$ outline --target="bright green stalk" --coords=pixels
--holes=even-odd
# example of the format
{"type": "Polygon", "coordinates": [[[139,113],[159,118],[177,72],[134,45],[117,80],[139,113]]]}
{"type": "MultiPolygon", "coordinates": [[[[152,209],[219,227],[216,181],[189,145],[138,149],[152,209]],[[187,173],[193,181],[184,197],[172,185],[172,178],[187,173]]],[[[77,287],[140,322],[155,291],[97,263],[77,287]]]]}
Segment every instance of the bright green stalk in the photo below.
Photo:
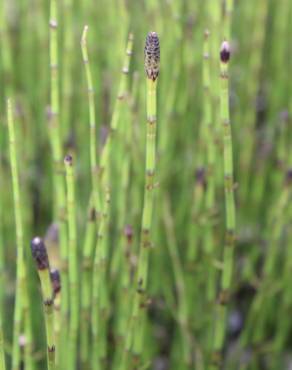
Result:
{"type": "MultiPolygon", "coordinates": [[[[3,173],[2,161],[0,159],[0,175],[1,173],[0,182],[0,193],[1,191],[0,198],[0,286],[4,287],[5,281],[5,255],[4,250],[3,229],[3,220],[2,209],[3,205],[2,198],[3,190],[4,188],[2,183],[3,173]]],[[[6,370],[4,343],[3,325],[4,319],[4,301],[6,290],[1,288],[0,297],[0,370],[6,370]]]]}
{"type": "Polygon", "coordinates": [[[35,237],[31,242],[31,247],[32,255],[35,260],[37,266],[38,274],[40,279],[43,299],[44,310],[46,331],[47,343],[47,360],[48,370],[56,370],[55,356],[56,350],[54,334],[54,295],[51,280],[49,266],[49,262],[45,245],[41,238],[35,237]]]}
{"type": "Polygon", "coordinates": [[[0,25],[1,47],[2,71],[4,78],[5,85],[2,88],[4,87],[6,95],[6,97],[10,97],[12,94],[13,86],[12,81],[13,75],[12,70],[13,72],[12,63],[11,46],[9,34],[8,29],[8,18],[6,8],[7,5],[5,1],[2,1],[0,8],[0,25]]]}
{"type": "Polygon", "coordinates": [[[56,346],[58,350],[57,352],[56,363],[56,367],[59,368],[60,362],[60,353],[61,345],[60,341],[61,325],[61,311],[60,313],[61,305],[61,299],[60,301],[61,295],[61,280],[59,270],[55,269],[51,269],[50,272],[50,277],[52,285],[54,298],[54,335],[56,346]]]}
{"type": "Polygon", "coordinates": [[[21,216],[20,197],[18,173],[18,166],[16,156],[16,147],[14,123],[12,113],[11,101],[9,99],[7,103],[8,115],[9,145],[11,169],[12,173],[14,205],[15,211],[16,234],[17,242],[16,285],[15,303],[14,314],[13,337],[12,367],[13,370],[18,370],[20,361],[20,356],[19,339],[21,328],[22,311],[23,303],[22,294],[24,287],[25,274],[24,273],[24,249],[22,225],[21,216]]]}
{"type": "Polygon", "coordinates": [[[29,305],[28,298],[28,293],[26,279],[26,268],[24,260],[24,237],[22,215],[22,207],[20,193],[20,187],[18,167],[17,156],[17,149],[15,129],[12,108],[12,104],[10,100],[7,100],[7,106],[9,141],[10,163],[11,164],[13,196],[16,228],[17,250],[16,291],[14,315],[13,340],[12,365],[12,369],[15,370],[19,369],[20,357],[19,339],[21,329],[22,319],[24,322],[27,339],[27,343],[25,349],[25,361],[28,369],[32,369],[32,352],[31,348],[32,342],[32,337],[29,305]]]}
{"type": "Polygon", "coordinates": [[[89,120],[90,142],[90,163],[91,169],[92,195],[90,209],[90,213],[88,221],[88,225],[83,256],[84,271],[84,275],[82,291],[82,313],[83,317],[82,324],[82,331],[81,336],[82,340],[81,351],[82,361],[85,367],[89,360],[88,335],[89,323],[91,300],[90,296],[91,292],[92,268],[92,258],[93,244],[95,240],[94,234],[91,233],[96,231],[95,223],[98,227],[99,214],[101,210],[100,199],[98,191],[98,171],[96,155],[97,154],[96,133],[95,103],[94,98],[94,89],[89,61],[87,45],[87,38],[88,26],[85,26],[82,34],[81,45],[82,53],[86,76],[89,107],[89,120]]]}
{"type": "Polygon", "coordinates": [[[189,325],[188,312],[187,296],[186,295],[185,282],[182,265],[180,259],[179,253],[178,252],[177,243],[174,231],[175,229],[173,219],[171,212],[169,199],[165,198],[163,208],[164,206],[164,214],[163,214],[167,237],[167,245],[172,262],[176,286],[176,290],[178,298],[178,306],[177,319],[180,326],[182,341],[182,347],[184,363],[187,368],[191,366],[192,362],[192,346],[191,333],[189,325]]]}
{"type": "Polygon", "coordinates": [[[70,303],[70,313],[69,336],[69,355],[68,359],[69,363],[66,365],[71,369],[75,369],[77,362],[77,342],[78,336],[79,314],[79,295],[78,278],[79,274],[78,267],[77,233],[76,216],[75,193],[74,165],[72,156],[67,155],[64,160],[66,172],[67,194],[68,227],[69,264],[69,281],[70,303]]]}
{"type": "Polygon", "coordinates": [[[94,205],[96,212],[100,211],[100,200],[98,192],[98,172],[96,154],[97,156],[96,131],[95,104],[94,97],[94,89],[89,61],[88,51],[87,46],[87,38],[88,26],[85,26],[83,32],[81,41],[81,45],[83,60],[85,69],[87,84],[88,97],[89,107],[89,119],[90,141],[90,162],[91,170],[92,190],[94,205]]]}
{"type": "Polygon", "coordinates": [[[113,158],[112,146],[116,135],[119,135],[119,124],[122,105],[126,96],[128,76],[133,44],[133,36],[130,32],[127,46],[126,53],[116,102],[110,126],[110,132],[101,155],[99,171],[99,185],[101,190],[102,206],[102,216],[98,228],[98,236],[94,260],[93,286],[92,319],[93,341],[93,363],[94,369],[98,369],[98,367],[104,359],[106,351],[105,344],[106,346],[106,323],[109,310],[107,294],[106,267],[106,263],[108,254],[107,245],[108,240],[107,236],[108,222],[111,198],[110,176],[113,158]]]}
{"type": "Polygon", "coordinates": [[[215,323],[214,344],[215,356],[220,357],[224,342],[225,336],[225,332],[227,305],[229,299],[233,268],[233,260],[235,240],[235,207],[234,194],[233,171],[233,158],[232,139],[229,110],[229,79],[228,64],[230,57],[230,47],[227,41],[224,41],[221,47],[221,104],[221,117],[224,148],[224,157],[223,161],[224,169],[225,208],[226,220],[226,232],[224,249],[223,254],[223,271],[222,271],[220,291],[218,302],[218,309],[215,323]]]}
{"type": "Polygon", "coordinates": [[[125,58],[122,70],[122,73],[119,85],[118,92],[113,113],[110,126],[110,133],[103,151],[100,162],[100,171],[103,172],[109,162],[109,158],[111,151],[111,147],[113,138],[118,130],[118,125],[120,118],[122,105],[124,102],[126,95],[128,79],[129,69],[132,54],[133,44],[133,35],[134,34],[130,33],[128,39],[125,58]]]}
{"type": "Polygon", "coordinates": [[[61,307],[62,325],[62,343],[65,343],[67,333],[68,301],[68,271],[67,236],[66,213],[66,204],[65,185],[63,171],[63,159],[61,139],[61,134],[59,124],[59,85],[58,62],[58,35],[57,4],[56,0],[50,0],[50,46],[50,69],[51,73],[50,80],[50,103],[51,107],[49,127],[53,161],[54,167],[53,179],[54,185],[54,191],[56,198],[56,207],[55,211],[59,228],[60,242],[61,269],[62,279],[61,307]]]}
{"type": "Polygon", "coordinates": [[[210,301],[214,300],[215,290],[215,281],[213,261],[214,243],[213,231],[214,225],[213,227],[214,219],[213,219],[215,204],[215,179],[214,175],[215,163],[215,150],[214,129],[212,119],[212,104],[210,87],[211,81],[211,77],[209,43],[209,38],[210,34],[208,30],[206,30],[204,36],[204,49],[203,76],[204,98],[204,123],[206,130],[207,150],[207,182],[208,184],[206,194],[206,208],[208,220],[208,225],[205,236],[205,248],[208,255],[208,261],[210,265],[210,270],[208,276],[208,285],[207,292],[208,300],[210,301]]]}
{"type": "Polygon", "coordinates": [[[92,292],[92,271],[93,263],[92,261],[93,257],[94,245],[96,241],[96,217],[94,204],[92,196],[89,203],[87,223],[83,250],[82,263],[83,272],[82,275],[81,303],[81,360],[82,368],[87,369],[89,366],[89,339],[90,317],[91,304],[92,292]]]}
{"type": "Polygon", "coordinates": [[[224,24],[224,30],[223,39],[230,40],[231,40],[231,32],[232,16],[233,12],[234,0],[225,0],[225,5],[224,24]]]}
{"type": "Polygon", "coordinates": [[[159,69],[160,49],[158,35],[154,32],[150,32],[147,36],[145,50],[145,70],[147,74],[147,126],[146,149],[145,184],[144,195],[144,201],[142,219],[140,246],[136,284],[136,291],[134,297],[134,303],[132,319],[134,323],[133,352],[139,359],[142,353],[143,343],[143,324],[144,310],[147,304],[147,296],[146,291],[147,285],[149,257],[151,241],[152,216],[154,204],[154,194],[155,186],[154,179],[156,167],[156,130],[157,80],[159,69]]]}
{"type": "Polygon", "coordinates": [[[63,52],[60,61],[63,61],[62,66],[62,82],[63,86],[62,97],[61,101],[62,103],[61,109],[62,125],[60,133],[63,138],[70,134],[70,113],[74,110],[70,109],[70,105],[72,102],[72,93],[74,90],[72,85],[73,79],[72,72],[72,61],[74,61],[74,34],[73,11],[74,9],[72,0],[64,0],[62,6],[63,4],[63,19],[62,19],[64,33],[63,46],[63,52]]]}
{"type": "Polygon", "coordinates": [[[0,323],[0,370],[6,370],[5,356],[4,347],[4,340],[3,331],[2,318],[2,314],[1,312],[0,323]]]}

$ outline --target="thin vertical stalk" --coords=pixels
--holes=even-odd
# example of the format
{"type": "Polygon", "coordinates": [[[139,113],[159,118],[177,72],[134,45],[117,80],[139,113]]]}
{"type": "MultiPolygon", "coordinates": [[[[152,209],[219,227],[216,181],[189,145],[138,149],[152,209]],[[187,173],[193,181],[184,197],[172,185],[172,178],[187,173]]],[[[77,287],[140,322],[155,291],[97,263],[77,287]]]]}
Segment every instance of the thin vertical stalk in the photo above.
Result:
{"type": "Polygon", "coordinates": [[[92,298],[92,283],[93,255],[94,247],[96,240],[96,219],[95,208],[93,200],[93,197],[91,197],[89,205],[87,220],[86,231],[83,245],[82,266],[83,271],[82,276],[81,299],[81,360],[82,368],[87,369],[89,366],[89,358],[90,350],[89,346],[90,344],[89,339],[90,317],[91,306],[92,298]]]}
{"type": "Polygon", "coordinates": [[[95,212],[100,211],[100,200],[98,192],[98,175],[97,160],[96,155],[97,155],[96,132],[95,104],[94,95],[95,97],[93,83],[91,71],[89,62],[89,58],[87,46],[87,38],[88,26],[85,26],[83,32],[81,42],[81,47],[86,76],[88,97],[89,109],[89,120],[90,142],[90,155],[91,177],[92,185],[93,203],[95,208],[95,212]]]}
{"type": "Polygon", "coordinates": [[[167,238],[167,245],[172,262],[174,275],[175,279],[176,289],[178,304],[177,314],[178,316],[177,320],[180,327],[182,340],[182,347],[184,363],[187,369],[192,365],[192,343],[191,332],[189,324],[188,311],[188,305],[183,270],[178,251],[177,243],[174,231],[175,227],[174,226],[173,217],[171,212],[169,199],[165,198],[163,206],[163,215],[167,238]]]}
{"type": "Polygon", "coordinates": [[[231,34],[232,16],[233,12],[234,0],[225,0],[225,6],[224,23],[224,30],[223,39],[230,40],[231,40],[231,34]]]}
{"type": "Polygon", "coordinates": [[[32,369],[33,365],[32,360],[32,352],[31,348],[32,344],[32,329],[31,325],[26,276],[26,268],[24,258],[24,236],[22,214],[22,206],[20,192],[19,172],[18,168],[16,136],[12,108],[12,104],[9,98],[7,102],[8,130],[9,134],[9,143],[10,161],[12,176],[12,185],[14,209],[15,214],[16,236],[17,248],[16,281],[15,306],[14,311],[13,341],[12,360],[12,369],[15,370],[19,369],[20,359],[19,339],[21,330],[22,322],[24,322],[25,330],[27,341],[25,349],[25,362],[28,369],[32,369]]]}
{"type": "Polygon", "coordinates": [[[47,343],[47,362],[48,370],[56,370],[55,355],[56,349],[55,345],[54,330],[54,297],[51,280],[50,274],[49,263],[47,252],[45,245],[43,241],[40,237],[35,237],[31,242],[31,247],[32,255],[35,260],[41,284],[42,293],[44,309],[47,343]]]}
{"type": "MultiPolygon", "coordinates": [[[[5,255],[4,251],[3,228],[3,216],[2,211],[3,207],[2,196],[4,187],[2,182],[3,176],[3,168],[1,158],[0,161],[0,216],[0,286],[5,287],[5,255]]],[[[1,288],[0,297],[0,370],[6,370],[4,342],[3,324],[4,320],[4,302],[6,290],[1,288]]]]}
{"type": "Polygon", "coordinates": [[[147,35],[145,49],[145,69],[147,76],[147,120],[146,153],[145,176],[144,201],[142,219],[139,256],[138,261],[138,268],[136,280],[136,291],[134,297],[133,315],[132,319],[134,322],[133,353],[139,360],[142,353],[143,341],[143,321],[145,307],[147,307],[147,296],[146,291],[148,274],[149,254],[151,246],[152,216],[154,204],[154,194],[155,186],[154,179],[156,168],[156,130],[157,120],[156,116],[157,94],[157,79],[159,72],[160,49],[158,36],[155,32],[151,32],[147,35]]]}
{"type": "Polygon", "coordinates": [[[98,171],[96,153],[97,155],[96,132],[95,103],[94,97],[95,96],[93,83],[89,60],[87,44],[87,38],[88,26],[85,26],[83,32],[81,40],[81,48],[86,77],[88,98],[89,114],[90,149],[90,158],[91,174],[92,190],[91,203],[89,212],[84,251],[83,256],[83,261],[84,275],[82,291],[82,317],[83,315],[81,337],[82,341],[81,350],[81,355],[84,366],[87,366],[89,360],[88,337],[89,322],[91,301],[92,262],[92,255],[95,238],[93,234],[98,226],[98,222],[101,209],[100,198],[98,190],[98,171]]]}
{"type": "Polygon", "coordinates": [[[50,120],[49,124],[52,153],[54,169],[53,176],[54,189],[56,202],[54,211],[56,215],[59,231],[60,238],[59,239],[60,246],[61,266],[62,282],[63,287],[61,296],[62,336],[62,343],[65,343],[67,332],[68,302],[69,302],[68,293],[68,271],[67,236],[66,213],[66,204],[65,185],[63,169],[63,160],[61,134],[59,124],[59,84],[58,61],[58,28],[57,5],[57,0],[50,0],[50,19],[49,23],[50,29],[50,45],[49,43],[50,56],[50,120]]]}
{"type": "Polygon", "coordinates": [[[70,312],[69,335],[69,353],[67,366],[71,369],[75,369],[77,364],[77,343],[79,319],[79,295],[78,278],[79,274],[78,267],[77,233],[76,216],[75,191],[74,168],[73,159],[71,155],[67,155],[64,160],[66,172],[67,195],[68,225],[69,266],[69,281],[70,303],[70,312]]]}
{"type": "Polygon", "coordinates": [[[204,93],[204,124],[206,129],[207,151],[207,177],[206,204],[206,208],[208,220],[208,223],[205,236],[205,247],[208,257],[209,266],[207,296],[210,302],[214,299],[215,291],[215,274],[213,263],[214,242],[213,231],[214,225],[213,227],[214,219],[213,219],[215,204],[215,178],[214,174],[215,154],[215,148],[214,129],[212,119],[212,106],[210,86],[211,82],[210,53],[210,49],[209,40],[210,34],[209,30],[205,30],[204,37],[203,83],[204,93]]]}
{"type": "Polygon", "coordinates": [[[61,321],[60,313],[61,305],[61,300],[60,302],[61,294],[61,279],[60,275],[59,270],[55,269],[51,269],[50,271],[50,275],[52,286],[54,298],[54,335],[56,346],[58,350],[56,353],[56,367],[58,368],[60,364],[60,350],[61,348],[60,343],[61,321]]]}
{"type": "Polygon", "coordinates": [[[122,70],[122,74],[118,90],[118,94],[113,113],[110,126],[110,132],[108,136],[100,158],[99,175],[99,182],[102,213],[98,227],[98,233],[97,244],[95,249],[93,278],[92,317],[93,343],[92,357],[93,361],[93,368],[98,369],[104,359],[106,351],[105,346],[106,323],[109,310],[107,295],[108,291],[106,277],[106,263],[108,254],[107,245],[107,231],[109,220],[109,214],[111,198],[111,189],[110,178],[113,159],[113,153],[112,149],[115,138],[119,133],[119,124],[122,106],[126,96],[129,68],[132,53],[133,43],[133,36],[130,32],[127,45],[125,58],[122,70]]]}
{"type": "Polygon", "coordinates": [[[214,344],[214,359],[220,367],[221,357],[221,352],[224,344],[226,320],[227,306],[229,299],[233,268],[233,260],[235,240],[235,207],[234,194],[233,171],[233,158],[232,139],[229,109],[229,78],[228,65],[230,57],[230,47],[228,41],[223,41],[221,48],[221,91],[220,98],[221,116],[224,150],[224,160],[223,158],[224,174],[225,204],[226,230],[225,241],[223,255],[223,269],[221,277],[221,283],[217,309],[217,316],[215,321],[214,344]]]}

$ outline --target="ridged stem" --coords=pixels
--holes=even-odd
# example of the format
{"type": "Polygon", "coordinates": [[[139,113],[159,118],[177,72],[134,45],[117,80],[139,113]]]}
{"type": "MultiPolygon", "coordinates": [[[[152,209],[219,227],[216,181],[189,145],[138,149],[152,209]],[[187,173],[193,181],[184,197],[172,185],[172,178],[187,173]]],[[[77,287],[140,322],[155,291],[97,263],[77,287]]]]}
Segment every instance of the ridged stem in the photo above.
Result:
{"type": "MultiPolygon", "coordinates": [[[[62,285],[63,285],[61,296],[61,319],[62,323],[61,342],[65,344],[67,335],[68,307],[69,300],[68,291],[68,247],[66,217],[66,199],[62,149],[61,132],[59,122],[59,94],[58,49],[58,29],[57,0],[50,0],[50,19],[49,23],[50,29],[50,40],[49,44],[50,56],[50,100],[49,127],[53,164],[53,178],[54,190],[56,202],[54,210],[59,229],[59,237],[61,264],[62,285]]],[[[61,363],[61,368],[64,369],[66,368],[65,364],[61,363]]],[[[61,360],[68,355],[64,353],[61,360]]]]}
{"type": "Polygon", "coordinates": [[[10,161],[12,176],[12,185],[16,232],[17,252],[16,288],[15,299],[13,335],[12,366],[12,370],[18,370],[20,362],[20,354],[19,341],[21,330],[22,322],[24,322],[25,332],[27,339],[25,350],[25,362],[28,369],[32,369],[33,365],[32,360],[32,331],[28,298],[28,291],[26,277],[26,268],[24,258],[24,238],[22,214],[22,207],[18,165],[16,135],[12,107],[12,102],[8,98],[7,105],[8,128],[9,136],[9,145],[10,161]]]}
{"type": "Polygon", "coordinates": [[[228,63],[230,56],[229,43],[223,42],[221,49],[221,86],[220,103],[221,121],[222,125],[224,158],[223,157],[224,177],[225,205],[226,233],[223,254],[223,269],[220,281],[220,290],[217,305],[215,322],[214,341],[214,357],[213,359],[219,368],[221,360],[221,353],[224,344],[226,323],[227,305],[229,300],[234,261],[233,260],[235,241],[235,207],[233,173],[233,158],[232,137],[230,121],[229,106],[229,78],[228,63]]]}
{"type": "Polygon", "coordinates": [[[69,345],[68,362],[67,366],[72,370],[76,368],[77,364],[77,347],[79,320],[79,277],[78,260],[77,237],[76,212],[75,189],[74,168],[75,164],[71,155],[67,155],[64,160],[66,175],[67,197],[68,238],[69,256],[69,305],[70,309],[69,330],[69,345]]]}

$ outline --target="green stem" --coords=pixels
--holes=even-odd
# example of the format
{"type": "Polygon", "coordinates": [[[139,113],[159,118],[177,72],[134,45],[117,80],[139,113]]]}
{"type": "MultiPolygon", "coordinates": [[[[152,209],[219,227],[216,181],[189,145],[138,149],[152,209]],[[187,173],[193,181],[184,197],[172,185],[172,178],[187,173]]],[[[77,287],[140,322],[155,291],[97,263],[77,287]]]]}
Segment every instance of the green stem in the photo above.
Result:
{"type": "Polygon", "coordinates": [[[157,79],[153,81],[153,80],[147,77],[147,123],[146,156],[145,181],[144,200],[143,212],[142,217],[141,236],[136,285],[137,283],[134,299],[134,306],[132,319],[134,323],[133,353],[139,359],[142,353],[143,343],[143,324],[142,326],[145,308],[147,304],[147,296],[146,291],[148,274],[149,254],[151,246],[151,238],[150,240],[152,221],[152,217],[154,202],[154,195],[155,185],[154,180],[156,165],[156,95],[157,79]]]}
{"type": "Polygon", "coordinates": [[[19,369],[20,357],[19,338],[20,336],[22,321],[24,322],[27,341],[25,352],[25,361],[28,368],[32,369],[32,352],[31,354],[32,337],[29,305],[28,298],[28,291],[26,279],[26,268],[24,260],[24,237],[22,215],[22,206],[20,192],[20,187],[18,166],[16,136],[11,101],[10,98],[7,102],[8,127],[9,135],[9,142],[10,160],[12,176],[12,184],[16,231],[17,251],[16,292],[14,314],[13,341],[12,368],[14,370],[19,369]]]}
{"type": "Polygon", "coordinates": [[[229,110],[229,82],[228,63],[230,56],[229,43],[223,42],[221,50],[221,99],[220,103],[221,109],[221,116],[224,150],[224,156],[223,160],[224,172],[225,206],[226,228],[225,242],[223,254],[223,269],[221,279],[221,283],[217,309],[217,314],[215,322],[214,343],[214,360],[218,360],[218,367],[220,363],[221,351],[222,351],[225,337],[225,333],[227,306],[229,300],[233,269],[233,258],[235,242],[235,207],[234,194],[233,171],[233,158],[232,139],[229,110]]]}
{"type": "Polygon", "coordinates": [[[67,332],[68,310],[69,297],[68,294],[68,262],[66,212],[66,202],[65,185],[63,169],[63,160],[61,134],[59,124],[59,94],[58,51],[58,28],[57,5],[56,0],[50,0],[50,42],[49,46],[50,54],[50,115],[49,128],[54,170],[53,175],[54,190],[56,202],[54,212],[55,212],[59,229],[60,242],[61,272],[62,277],[61,310],[62,325],[61,342],[66,343],[67,332]]]}
{"type": "Polygon", "coordinates": [[[55,356],[56,350],[54,332],[54,295],[51,280],[49,266],[49,262],[46,247],[42,239],[36,236],[31,242],[31,247],[32,255],[35,260],[41,284],[42,293],[44,309],[45,323],[46,328],[47,348],[47,360],[48,370],[56,370],[55,356]]]}
{"type": "Polygon", "coordinates": [[[67,155],[64,160],[66,172],[67,194],[68,225],[69,264],[69,281],[70,303],[70,313],[69,336],[69,350],[68,365],[70,369],[75,369],[77,364],[77,342],[78,336],[79,314],[79,291],[78,284],[79,278],[78,261],[77,238],[76,212],[75,197],[74,165],[72,156],[67,155]]]}

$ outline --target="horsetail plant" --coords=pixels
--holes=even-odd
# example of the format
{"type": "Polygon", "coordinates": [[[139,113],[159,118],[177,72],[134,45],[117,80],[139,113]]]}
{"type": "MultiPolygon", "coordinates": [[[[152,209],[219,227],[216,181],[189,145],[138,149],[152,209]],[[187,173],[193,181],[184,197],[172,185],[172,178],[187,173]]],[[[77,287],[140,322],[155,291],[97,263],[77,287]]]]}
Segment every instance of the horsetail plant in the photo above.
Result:
{"type": "Polygon", "coordinates": [[[88,366],[89,356],[89,348],[88,336],[91,299],[92,265],[93,267],[92,259],[95,241],[96,241],[95,235],[101,215],[101,201],[99,192],[98,181],[97,151],[96,134],[96,126],[94,93],[94,89],[87,45],[87,38],[88,26],[86,25],[83,30],[81,41],[81,46],[82,54],[86,77],[89,112],[90,150],[90,162],[91,170],[92,194],[90,199],[88,221],[86,229],[85,239],[83,251],[83,257],[82,300],[82,318],[81,341],[81,360],[84,366],[88,366]]]}
{"type": "Polygon", "coordinates": [[[14,314],[13,341],[13,350],[12,369],[17,370],[20,362],[20,352],[19,341],[22,325],[24,324],[26,337],[25,356],[25,363],[28,369],[33,369],[32,355],[32,331],[30,315],[29,302],[26,273],[26,267],[24,259],[24,234],[22,212],[22,207],[19,175],[17,153],[16,135],[12,107],[12,103],[9,98],[7,101],[7,111],[8,125],[9,141],[10,161],[12,176],[12,184],[14,207],[16,231],[17,251],[16,292],[14,314]]]}
{"type": "MultiPolygon", "coordinates": [[[[54,300],[54,332],[56,347],[60,348],[60,342],[61,322],[60,312],[61,306],[61,300],[60,302],[61,294],[61,277],[58,269],[51,269],[50,272],[50,276],[52,285],[54,300]]],[[[56,363],[56,367],[58,367],[60,363],[60,350],[57,352],[56,363]]]]}
{"type": "Polygon", "coordinates": [[[78,275],[79,277],[78,262],[77,237],[75,194],[74,166],[73,157],[70,155],[66,155],[64,161],[66,173],[67,195],[68,228],[69,272],[70,312],[69,335],[69,347],[70,349],[68,358],[69,368],[73,370],[76,366],[77,354],[78,326],[79,328],[79,296],[78,275]]]}
{"type": "Polygon", "coordinates": [[[220,367],[221,359],[221,352],[224,344],[227,307],[229,299],[233,268],[233,260],[235,240],[235,211],[233,169],[233,159],[232,136],[230,123],[229,102],[229,75],[228,66],[230,58],[230,46],[228,42],[224,41],[221,46],[220,54],[221,66],[221,86],[220,103],[221,121],[223,126],[222,133],[223,131],[224,156],[223,160],[224,174],[225,205],[226,229],[225,242],[223,254],[223,267],[220,290],[218,299],[217,316],[215,322],[214,345],[214,361],[216,366],[220,367]]]}
{"type": "Polygon", "coordinates": [[[89,343],[90,313],[91,309],[92,295],[92,284],[93,256],[94,248],[96,240],[96,213],[93,198],[91,195],[88,212],[87,218],[87,222],[85,234],[82,251],[82,276],[81,299],[81,328],[80,351],[81,363],[84,368],[89,368],[89,343]]]}
{"type": "Polygon", "coordinates": [[[50,0],[50,19],[49,23],[50,31],[50,42],[49,46],[50,54],[50,100],[49,123],[49,129],[54,171],[53,172],[53,183],[56,202],[54,212],[56,217],[59,230],[60,255],[61,259],[61,270],[63,285],[61,296],[61,305],[62,327],[64,328],[62,331],[62,340],[65,344],[67,323],[69,298],[68,293],[68,262],[66,212],[66,198],[63,165],[62,143],[61,136],[61,131],[59,123],[59,95],[58,46],[58,35],[57,0],[50,0]]]}
{"type": "Polygon", "coordinates": [[[54,293],[51,280],[49,262],[46,247],[43,241],[40,237],[35,237],[31,242],[31,248],[32,256],[35,261],[38,273],[40,280],[43,299],[44,310],[46,330],[47,344],[47,360],[48,370],[55,370],[56,368],[55,356],[56,350],[54,334],[54,293]]]}
{"type": "Polygon", "coordinates": [[[93,291],[92,297],[93,347],[92,354],[93,370],[98,369],[99,364],[103,361],[106,354],[106,323],[109,310],[107,294],[106,265],[108,252],[107,247],[107,234],[109,219],[109,215],[111,196],[110,178],[113,160],[112,153],[113,143],[119,130],[120,115],[126,92],[130,61],[131,60],[133,44],[133,35],[130,32],[126,48],[126,53],[122,70],[122,74],[118,90],[117,98],[110,125],[110,132],[102,150],[99,166],[99,183],[101,198],[101,204],[102,212],[100,221],[98,226],[97,237],[94,260],[93,281],[92,285],[93,291]]]}
{"type": "Polygon", "coordinates": [[[147,296],[146,292],[149,264],[149,253],[152,246],[151,237],[152,216],[154,203],[154,192],[155,186],[154,179],[156,167],[156,130],[157,120],[156,116],[157,86],[157,79],[159,74],[160,52],[159,38],[156,32],[151,32],[147,34],[144,52],[147,89],[147,119],[146,154],[145,177],[144,200],[140,241],[140,246],[138,262],[138,268],[136,280],[136,291],[134,297],[133,317],[134,325],[132,350],[134,355],[139,359],[142,353],[143,341],[143,334],[144,310],[147,305],[147,296]]]}
{"type": "MultiPolygon", "coordinates": [[[[96,155],[97,155],[96,132],[95,104],[94,99],[94,89],[89,61],[89,58],[87,44],[87,38],[88,26],[86,25],[83,31],[81,41],[81,47],[86,76],[88,97],[89,115],[90,144],[90,159],[91,171],[92,191],[95,209],[95,213],[100,212],[100,199],[98,191],[98,176],[97,160],[96,155]]],[[[95,218],[98,219],[98,217],[95,218]]]]}

